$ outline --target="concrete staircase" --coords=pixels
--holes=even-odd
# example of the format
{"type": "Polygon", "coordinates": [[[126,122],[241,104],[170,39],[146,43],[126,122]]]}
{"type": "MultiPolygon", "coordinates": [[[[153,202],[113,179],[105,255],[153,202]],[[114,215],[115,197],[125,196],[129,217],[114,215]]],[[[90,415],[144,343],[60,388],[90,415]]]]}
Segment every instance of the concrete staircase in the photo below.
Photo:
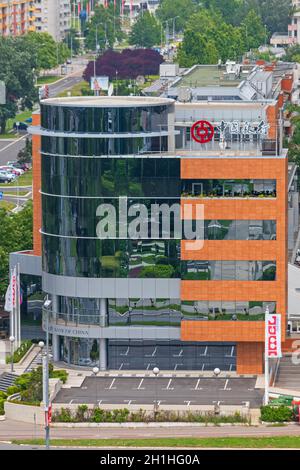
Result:
{"type": "Polygon", "coordinates": [[[292,390],[300,391],[300,364],[297,365],[292,362],[292,356],[288,355],[281,358],[279,368],[275,385],[276,388],[282,388],[292,390]]]}
{"type": "Polygon", "coordinates": [[[11,373],[3,373],[0,377],[0,391],[2,391],[6,392],[9,387],[13,385],[18,375],[11,373]]]}

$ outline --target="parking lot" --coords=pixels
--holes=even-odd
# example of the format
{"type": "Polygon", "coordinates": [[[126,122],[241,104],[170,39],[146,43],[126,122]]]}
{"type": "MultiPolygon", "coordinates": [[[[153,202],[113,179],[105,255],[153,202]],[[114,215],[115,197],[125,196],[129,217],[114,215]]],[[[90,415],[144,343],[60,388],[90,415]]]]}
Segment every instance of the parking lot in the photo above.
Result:
{"type": "Polygon", "coordinates": [[[63,404],[100,404],[139,405],[153,404],[157,398],[159,404],[169,405],[167,404],[188,406],[193,405],[209,405],[217,403],[225,405],[242,405],[248,402],[252,408],[262,405],[262,391],[255,388],[256,378],[219,378],[175,377],[136,377],[92,377],[85,378],[81,387],[76,388],[62,389],[53,402],[63,404]]]}

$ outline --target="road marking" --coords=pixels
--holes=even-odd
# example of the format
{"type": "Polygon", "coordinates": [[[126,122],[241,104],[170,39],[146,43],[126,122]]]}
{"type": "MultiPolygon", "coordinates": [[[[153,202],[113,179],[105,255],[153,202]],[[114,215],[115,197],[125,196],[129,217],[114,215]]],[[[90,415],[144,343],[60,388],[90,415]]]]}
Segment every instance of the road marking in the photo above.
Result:
{"type": "Polygon", "coordinates": [[[191,403],[195,401],[193,400],[186,401],[188,400],[184,401],[185,404],[186,402],[186,406],[190,406],[191,403]]]}
{"type": "Polygon", "coordinates": [[[113,387],[114,383],[116,379],[117,378],[114,378],[111,383],[109,387],[105,389],[107,390],[115,389],[118,387],[113,387]]]}
{"type": "Polygon", "coordinates": [[[145,378],[142,378],[137,388],[134,389],[137,390],[145,390],[145,387],[141,387],[143,383],[144,379],[145,378]]]}
{"type": "Polygon", "coordinates": [[[219,389],[225,391],[231,391],[231,388],[227,388],[227,387],[229,380],[230,379],[226,379],[225,384],[223,389],[219,389]]]}
{"type": "Polygon", "coordinates": [[[194,389],[190,389],[193,390],[203,390],[201,389],[203,388],[199,387],[200,379],[200,377],[197,381],[196,385],[194,389]]]}
{"type": "Polygon", "coordinates": [[[124,400],[124,403],[128,402],[127,403],[128,405],[132,405],[130,404],[134,402],[137,400],[124,400]]]}
{"type": "Polygon", "coordinates": [[[156,346],[152,354],[146,355],[144,356],[147,357],[154,357],[155,356],[157,351],[157,347],[156,346]]]}
{"type": "Polygon", "coordinates": [[[25,138],[26,137],[28,137],[28,134],[25,134],[25,135],[18,139],[14,139],[13,142],[11,142],[6,146],[0,150],[0,153],[6,150],[13,145],[19,142],[25,138]]]}
{"type": "Polygon", "coordinates": [[[171,378],[168,383],[167,387],[162,389],[163,390],[174,390],[174,387],[170,387],[171,384],[173,379],[171,378]]]}
{"type": "Polygon", "coordinates": [[[73,403],[74,399],[71,399],[69,403],[71,405],[73,403]]]}
{"type": "Polygon", "coordinates": [[[129,352],[130,347],[128,347],[125,353],[121,353],[120,356],[127,356],[129,352]]]}
{"type": "Polygon", "coordinates": [[[183,349],[181,349],[179,353],[180,354],[173,354],[173,357],[181,357],[183,353],[183,349]]]}
{"type": "Polygon", "coordinates": [[[202,371],[204,371],[205,365],[204,363],[202,366],[202,371]]]}

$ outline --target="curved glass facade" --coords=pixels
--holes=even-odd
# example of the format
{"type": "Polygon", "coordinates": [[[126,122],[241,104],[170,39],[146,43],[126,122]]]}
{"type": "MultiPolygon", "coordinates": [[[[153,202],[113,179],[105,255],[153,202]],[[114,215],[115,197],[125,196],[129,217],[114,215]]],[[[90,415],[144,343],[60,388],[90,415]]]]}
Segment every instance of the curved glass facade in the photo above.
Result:
{"type": "Polygon", "coordinates": [[[168,106],[164,105],[152,106],[113,107],[69,106],[58,106],[41,104],[41,113],[42,117],[41,124],[42,128],[55,131],[73,132],[106,133],[157,132],[167,128],[168,122],[168,106]]]}
{"type": "Polygon", "coordinates": [[[180,240],[127,240],[115,239],[99,240],[63,238],[43,235],[43,270],[49,273],[59,275],[98,278],[180,278],[180,240]]]}
{"type": "Polygon", "coordinates": [[[90,197],[117,197],[121,196],[136,197],[180,197],[180,158],[99,158],[95,159],[73,158],[64,158],[57,156],[49,156],[43,155],[42,176],[42,188],[43,192],[56,195],[90,197]]]}
{"type": "Polygon", "coordinates": [[[96,138],[61,137],[51,136],[53,137],[43,136],[42,139],[42,147],[44,153],[54,155],[65,155],[74,157],[78,156],[83,157],[107,156],[120,155],[127,155],[149,153],[154,152],[167,151],[168,141],[167,136],[160,135],[145,137],[134,135],[124,138],[109,138],[109,134],[107,138],[100,137],[96,138]]]}

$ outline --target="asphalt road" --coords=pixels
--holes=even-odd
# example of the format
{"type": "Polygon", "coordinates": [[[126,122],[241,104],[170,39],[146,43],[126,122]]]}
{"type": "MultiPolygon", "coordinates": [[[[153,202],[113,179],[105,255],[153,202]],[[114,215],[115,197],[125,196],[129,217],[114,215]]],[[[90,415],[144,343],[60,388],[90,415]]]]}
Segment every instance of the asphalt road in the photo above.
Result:
{"type": "Polygon", "coordinates": [[[120,377],[86,377],[81,387],[67,389],[62,388],[53,402],[63,404],[100,404],[140,405],[153,404],[157,398],[158,404],[169,405],[180,405],[188,407],[192,405],[211,405],[217,403],[224,405],[241,405],[248,401],[251,407],[261,407],[263,397],[262,390],[255,389],[256,378],[194,378],[178,377],[173,378],[163,377],[128,378],[120,377]]]}
{"type": "MultiPolygon", "coordinates": [[[[81,439],[126,438],[130,439],[139,438],[182,437],[204,437],[252,436],[256,437],[263,436],[300,436],[300,426],[297,424],[280,427],[260,426],[237,426],[191,427],[187,426],[181,427],[140,427],[134,428],[116,427],[112,428],[106,427],[98,427],[93,428],[89,427],[71,428],[73,427],[59,428],[51,427],[50,438],[81,439]]],[[[5,442],[14,439],[30,439],[41,438],[45,436],[44,427],[32,424],[8,420],[0,421],[0,441],[5,442]]]]}
{"type": "Polygon", "coordinates": [[[56,96],[62,92],[72,87],[83,80],[82,77],[81,73],[78,74],[70,76],[67,76],[65,79],[61,80],[57,83],[56,83],[49,85],[49,97],[52,98],[56,96]]]}
{"type": "Polygon", "coordinates": [[[15,139],[10,141],[1,141],[0,139],[0,165],[4,165],[9,161],[17,160],[16,159],[19,151],[24,148],[27,134],[23,134],[19,139],[15,139]]]}

